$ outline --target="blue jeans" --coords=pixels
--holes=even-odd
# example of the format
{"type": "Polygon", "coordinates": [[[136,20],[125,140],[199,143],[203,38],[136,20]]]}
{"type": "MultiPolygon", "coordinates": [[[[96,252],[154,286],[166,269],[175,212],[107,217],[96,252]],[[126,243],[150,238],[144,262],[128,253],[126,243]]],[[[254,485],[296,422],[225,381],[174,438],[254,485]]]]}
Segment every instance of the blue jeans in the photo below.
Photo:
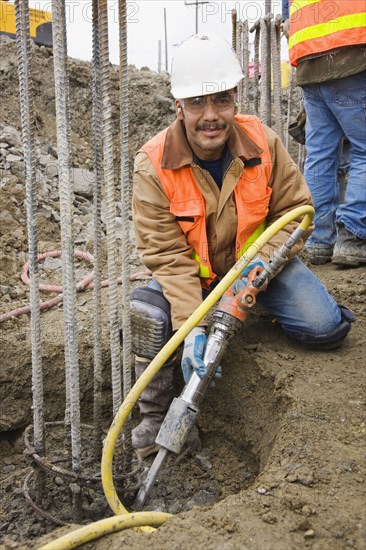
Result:
{"type": "Polygon", "coordinates": [[[360,238],[366,239],[366,71],[349,77],[319,84],[302,86],[306,116],[306,143],[307,155],[304,174],[312,195],[316,212],[315,217],[315,229],[307,242],[308,247],[333,245],[336,239],[336,223],[342,223],[348,231],[360,238]],[[344,203],[340,205],[340,195],[337,174],[340,161],[340,148],[343,135],[349,139],[351,154],[349,176],[345,194],[344,203]]]}
{"type": "MultiPolygon", "coordinates": [[[[297,340],[304,341],[315,341],[333,333],[339,326],[341,322],[341,313],[337,304],[316,276],[305,265],[299,258],[294,257],[285,267],[270,283],[266,291],[259,294],[257,300],[268,312],[272,316],[276,318],[287,335],[297,340]]],[[[162,288],[154,279],[148,286],[161,292],[162,288]]]]}

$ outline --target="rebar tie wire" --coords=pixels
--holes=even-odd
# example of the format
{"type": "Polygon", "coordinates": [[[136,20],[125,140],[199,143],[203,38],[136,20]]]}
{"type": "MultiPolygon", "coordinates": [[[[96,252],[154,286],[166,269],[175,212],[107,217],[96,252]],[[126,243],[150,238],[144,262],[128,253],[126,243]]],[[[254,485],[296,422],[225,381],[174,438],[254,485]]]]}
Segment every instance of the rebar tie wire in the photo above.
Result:
{"type": "Polygon", "coordinates": [[[272,63],[273,87],[274,108],[275,114],[275,127],[277,133],[283,141],[284,136],[283,135],[282,112],[282,98],[281,75],[281,16],[277,14],[274,21],[270,21],[271,29],[271,47],[272,57],[271,55],[272,63]]]}
{"type": "Polygon", "coordinates": [[[27,474],[25,479],[23,483],[22,490],[23,495],[28,503],[39,516],[44,518],[44,519],[53,523],[60,526],[65,526],[69,524],[46,511],[42,509],[39,505],[35,503],[30,494],[29,483],[32,478],[34,474],[34,470],[32,468],[27,474]]]}
{"type": "Polygon", "coordinates": [[[93,51],[92,56],[92,122],[94,169],[93,196],[94,248],[94,284],[93,303],[94,307],[93,316],[93,334],[94,338],[93,345],[94,362],[93,399],[93,422],[94,426],[93,445],[94,457],[100,459],[102,450],[102,386],[103,382],[102,371],[102,317],[101,266],[102,252],[101,203],[102,179],[103,175],[102,166],[102,141],[101,137],[102,119],[101,91],[100,86],[101,77],[100,66],[100,48],[98,18],[98,0],[93,0],[92,9],[93,9],[92,42],[93,51]]]}
{"type": "MultiPolygon", "coordinates": [[[[121,175],[122,229],[122,302],[123,362],[123,396],[126,397],[132,388],[132,345],[130,303],[130,242],[129,219],[131,194],[129,172],[129,133],[128,114],[129,110],[128,83],[127,34],[126,0],[119,0],[119,21],[120,83],[120,120],[121,148],[120,152],[121,162],[121,175]]],[[[131,438],[132,424],[130,418],[125,426],[123,433],[124,455],[125,459],[124,470],[129,471],[131,467],[132,457],[132,442],[131,438]]]]}
{"type": "Polygon", "coordinates": [[[71,183],[70,156],[70,145],[69,82],[68,78],[65,4],[63,0],[52,0],[54,60],[57,136],[59,167],[60,213],[62,261],[62,273],[64,300],[64,328],[66,383],[66,400],[65,423],[70,425],[71,435],[71,463],[74,471],[80,471],[81,436],[80,429],[79,374],[77,334],[77,328],[75,312],[76,300],[76,291],[74,267],[74,253],[72,229],[73,207],[73,191],[71,183]]]}
{"type": "Polygon", "coordinates": [[[22,132],[25,166],[26,203],[30,277],[31,338],[32,356],[32,388],[34,435],[34,444],[37,454],[44,455],[45,446],[44,442],[43,383],[42,361],[40,327],[40,305],[38,251],[38,242],[36,218],[37,210],[37,194],[34,136],[35,131],[33,101],[34,95],[33,83],[31,77],[31,61],[32,57],[30,43],[29,12],[29,5],[28,0],[15,0],[16,24],[16,40],[17,44],[20,104],[22,132]]]}
{"type": "Polygon", "coordinates": [[[112,381],[113,410],[115,415],[122,401],[121,384],[121,370],[119,324],[118,295],[116,260],[116,228],[115,224],[116,214],[113,160],[113,142],[110,82],[108,27],[108,9],[107,0],[98,0],[99,36],[100,69],[101,73],[102,117],[103,122],[102,126],[105,194],[106,204],[106,218],[108,265],[109,293],[109,316],[112,381]]]}
{"type": "MultiPolygon", "coordinates": [[[[80,472],[76,472],[57,465],[57,463],[67,462],[67,459],[50,460],[46,457],[39,456],[35,451],[35,449],[30,440],[31,432],[33,432],[33,425],[28,425],[23,436],[25,448],[25,453],[32,457],[36,464],[46,471],[56,476],[60,476],[66,480],[83,485],[97,484],[101,482],[101,472],[91,475],[85,475],[80,472]]],[[[136,453],[137,464],[135,468],[129,472],[116,475],[115,478],[119,481],[128,480],[136,476],[140,480],[140,474],[143,468],[142,458],[136,453]]],[[[55,421],[57,422],[45,422],[45,429],[50,431],[54,428],[63,427],[65,423],[55,421]]],[[[87,424],[81,424],[81,428],[86,432],[92,433],[94,426],[87,424]]],[[[137,488],[136,485],[127,490],[131,492],[137,488]]]]}
{"type": "MultiPolygon", "coordinates": [[[[101,473],[89,475],[83,475],[74,471],[68,470],[57,464],[67,461],[67,459],[54,459],[51,461],[44,457],[39,456],[36,452],[30,441],[31,433],[34,429],[33,425],[29,425],[24,432],[24,436],[25,452],[33,459],[36,464],[44,473],[48,473],[55,477],[60,477],[65,479],[66,483],[73,483],[97,490],[101,487],[101,473]]],[[[34,474],[33,468],[27,474],[22,487],[22,491],[25,498],[28,503],[39,516],[58,525],[68,525],[69,522],[64,521],[44,509],[32,498],[29,486],[31,480],[34,474]]],[[[124,492],[135,494],[141,485],[141,473],[143,466],[142,459],[136,454],[137,462],[136,466],[130,473],[114,476],[118,481],[124,483],[134,478],[137,480],[133,485],[124,486],[124,492]]],[[[64,426],[64,422],[45,422],[45,429],[50,429],[64,426]]],[[[81,428],[91,434],[94,430],[94,425],[81,424],[81,428]]]]}

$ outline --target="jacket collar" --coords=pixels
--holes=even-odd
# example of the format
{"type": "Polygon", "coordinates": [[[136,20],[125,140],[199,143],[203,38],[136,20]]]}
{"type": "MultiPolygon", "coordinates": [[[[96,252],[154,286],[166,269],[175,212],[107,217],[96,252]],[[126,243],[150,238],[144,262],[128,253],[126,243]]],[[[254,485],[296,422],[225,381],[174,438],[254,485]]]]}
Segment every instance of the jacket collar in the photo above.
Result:
{"type": "MultiPolygon", "coordinates": [[[[168,169],[172,170],[180,168],[187,165],[191,165],[194,161],[194,156],[187,140],[183,124],[177,118],[169,127],[166,135],[162,160],[161,165],[162,169],[168,169]]],[[[244,131],[235,121],[228,140],[228,149],[233,157],[239,157],[244,161],[254,158],[259,156],[263,151],[244,131]]]]}

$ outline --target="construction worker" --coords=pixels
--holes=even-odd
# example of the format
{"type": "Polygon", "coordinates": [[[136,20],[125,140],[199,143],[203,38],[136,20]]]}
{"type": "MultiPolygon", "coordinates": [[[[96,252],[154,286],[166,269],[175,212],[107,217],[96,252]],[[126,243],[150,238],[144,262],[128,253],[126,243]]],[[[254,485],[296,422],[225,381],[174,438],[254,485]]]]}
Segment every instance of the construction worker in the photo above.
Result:
{"type": "MultiPolygon", "coordinates": [[[[150,286],[134,290],[131,299],[133,315],[138,311],[145,323],[136,324],[134,330],[142,332],[135,337],[136,375],[140,376],[156,353],[202,302],[203,298],[231,268],[244,249],[269,225],[295,207],[312,204],[309,190],[304,179],[276,134],[256,117],[238,114],[236,86],[242,78],[242,72],[235,54],[226,40],[212,34],[197,34],[183,42],[173,60],[171,77],[172,93],[175,98],[176,118],[174,123],[147,142],[138,153],[135,160],[133,190],[133,215],[139,252],[144,263],[154,274],[150,286]]],[[[319,349],[336,348],[349,332],[353,314],[336,303],[313,273],[295,256],[305,243],[301,242],[294,248],[292,258],[280,273],[270,283],[266,292],[261,293],[258,300],[279,323],[289,337],[319,349]]],[[[156,450],[155,438],[172,398],[173,359],[161,369],[141,396],[139,402],[142,421],[132,432],[133,445],[143,457],[156,450]]],[[[183,376],[186,383],[194,370],[202,377],[206,374],[202,359],[206,343],[205,321],[185,338],[182,359],[183,376]]],[[[281,231],[266,245],[245,270],[245,274],[268,259],[272,251],[283,243],[298,224],[294,222],[281,231]]]]}
{"type": "MultiPolygon", "coordinates": [[[[365,121],[366,97],[366,24],[365,1],[319,0],[310,2],[302,0],[290,0],[289,55],[291,64],[296,67],[296,83],[302,87],[306,117],[306,143],[307,155],[305,163],[304,175],[311,191],[315,209],[315,229],[307,241],[305,249],[311,264],[321,264],[332,261],[336,265],[344,267],[355,267],[366,264],[366,126],[365,121]],[[342,204],[337,178],[337,171],[340,163],[343,135],[350,141],[350,168],[345,196],[342,204]]],[[[288,1],[284,1],[283,11],[286,15],[288,1]]],[[[284,28],[288,27],[285,20],[284,28]]]]}

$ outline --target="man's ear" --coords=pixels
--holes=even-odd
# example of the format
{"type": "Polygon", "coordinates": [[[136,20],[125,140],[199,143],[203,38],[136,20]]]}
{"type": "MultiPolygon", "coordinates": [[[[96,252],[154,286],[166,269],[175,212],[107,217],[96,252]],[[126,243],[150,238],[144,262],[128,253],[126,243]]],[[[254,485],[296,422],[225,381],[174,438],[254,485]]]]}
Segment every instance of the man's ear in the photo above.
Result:
{"type": "Polygon", "coordinates": [[[183,112],[181,105],[179,100],[176,100],[175,103],[176,111],[176,115],[179,120],[183,120],[184,119],[183,112]]]}
{"type": "Polygon", "coordinates": [[[239,103],[237,100],[235,103],[234,115],[238,114],[239,110],[239,103]]]}

